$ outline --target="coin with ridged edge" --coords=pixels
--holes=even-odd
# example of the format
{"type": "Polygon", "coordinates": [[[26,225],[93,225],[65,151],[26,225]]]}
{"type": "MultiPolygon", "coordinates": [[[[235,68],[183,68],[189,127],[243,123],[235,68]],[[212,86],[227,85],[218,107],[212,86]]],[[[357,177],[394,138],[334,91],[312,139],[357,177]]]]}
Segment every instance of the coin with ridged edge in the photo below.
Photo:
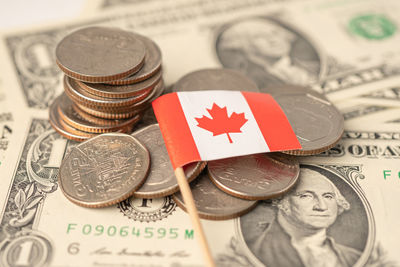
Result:
{"type": "Polygon", "coordinates": [[[269,90],[284,112],[296,135],[302,147],[298,150],[282,151],[285,153],[295,155],[311,155],[318,154],[331,148],[339,141],[344,131],[344,120],[343,116],[337,108],[323,95],[313,90],[302,87],[295,91],[294,86],[281,86],[277,89],[265,89],[267,93],[269,90]]]}
{"type": "MultiPolygon", "coordinates": [[[[196,208],[197,208],[200,218],[212,220],[224,220],[238,217],[246,213],[256,206],[257,201],[247,200],[235,197],[220,190],[212,183],[206,171],[203,171],[195,180],[190,183],[190,187],[192,192],[196,208]]],[[[182,194],[179,192],[172,195],[174,200],[180,208],[186,211],[185,204],[183,200],[182,194]]]]}
{"type": "Polygon", "coordinates": [[[141,101],[151,94],[152,92],[151,88],[141,94],[126,98],[110,98],[94,95],[81,88],[77,82],[77,81],[65,75],[64,80],[64,88],[66,92],[70,95],[78,102],[90,106],[102,107],[106,109],[114,109],[123,108],[127,106],[130,106],[141,101]]]}
{"type": "MultiPolygon", "coordinates": [[[[177,182],[173,168],[169,159],[168,153],[158,124],[153,124],[131,134],[137,139],[149,150],[151,159],[151,164],[149,173],[145,183],[135,192],[133,196],[139,198],[156,198],[173,194],[179,190],[179,186],[177,182]]],[[[189,182],[196,178],[206,165],[206,162],[195,162],[185,165],[183,168],[186,176],[189,182]]]]}
{"type": "Polygon", "coordinates": [[[139,119],[138,115],[129,119],[125,120],[119,120],[118,124],[111,125],[95,123],[88,120],[80,115],[73,107],[73,103],[64,92],[61,96],[60,102],[58,106],[58,111],[61,119],[76,129],[92,133],[98,133],[115,132],[115,131],[126,127],[133,124],[137,123],[139,119]]]}
{"type": "Polygon", "coordinates": [[[138,71],[143,66],[146,51],[143,43],[132,33],[115,28],[99,27],[97,26],[80,29],[65,36],[58,44],[56,48],[56,62],[62,71],[69,76],[75,79],[95,83],[107,82],[124,78],[138,71]]]}
{"type": "MultiPolygon", "coordinates": [[[[101,107],[89,106],[76,102],[75,103],[80,109],[94,116],[107,119],[125,119],[144,112],[149,106],[151,102],[162,94],[164,90],[164,85],[163,80],[160,80],[156,86],[151,94],[145,99],[131,106],[119,108],[109,109],[102,109],[101,107]]],[[[66,90],[67,95],[73,98],[73,96],[69,95],[66,90]]]]}
{"type": "Polygon", "coordinates": [[[129,135],[113,133],[107,133],[95,137],[74,147],[61,164],[59,172],[59,184],[62,191],[67,198],[74,203],[82,206],[96,208],[108,206],[115,204],[129,197],[144,183],[150,164],[150,158],[149,153],[145,147],[135,138],[129,135]]]}
{"type": "Polygon", "coordinates": [[[217,160],[209,161],[207,167],[210,178],[218,188],[229,194],[240,198],[252,200],[261,200],[276,197],[290,190],[296,182],[299,176],[300,169],[299,164],[295,156],[286,155],[281,153],[263,153],[217,160]]]}
{"type": "Polygon", "coordinates": [[[204,69],[192,72],[187,74],[180,79],[173,85],[172,90],[173,92],[184,91],[215,90],[247,91],[255,92],[259,92],[258,87],[254,81],[247,77],[243,74],[235,70],[220,68],[222,69],[204,69]]]}
{"type": "Polygon", "coordinates": [[[149,78],[151,76],[155,75],[156,72],[161,68],[162,58],[160,49],[156,43],[150,39],[142,35],[136,34],[137,38],[142,41],[146,48],[145,62],[142,68],[136,73],[128,77],[122,79],[109,82],[109,84],[116,85],[125,85],[130,84],[137,83],[144,80],[149,78]]]}
{"type": "MultiPolygon", "coordinates": [[[[162,77],[162,73],[163,72],[159,71],[151,77],[138,83],[125,85],[120,85],[98,84],[87,83],[76,81],[76,84],[81,88],[91,94],[101,97],[112,98],[116,99],[125,98],[130,98],[148,93],[152,90],[162,77]]],[[[74,84],[70,82],[73,87],[74,84]]]]}

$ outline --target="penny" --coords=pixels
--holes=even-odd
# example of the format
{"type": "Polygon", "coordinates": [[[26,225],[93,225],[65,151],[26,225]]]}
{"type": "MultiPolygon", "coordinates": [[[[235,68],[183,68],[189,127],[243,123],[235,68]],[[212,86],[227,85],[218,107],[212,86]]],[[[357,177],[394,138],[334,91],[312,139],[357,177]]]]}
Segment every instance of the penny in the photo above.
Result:
{"type": "MultiPolygon", "coordinates": [[[[168,153],[158,124],[153,124],[131,134],[140,141],[150,152],[151,162],[150,170],[146,181],[141,188],[136,191],[133,196],[139,198],[157,198],[173,194],[179,190],[179,186],[175,177],[174,170],[169,159],[168,153]]],[[[206,164],[205,162],[197,162],[188,164],[183,167],[185,174],[189,182],[196,178],[204,168],[206,164]]]]}
{"type": "Polygon", "coordinates": [[[150,162],[149,154],[145,147],[136,139],[130,135],[114,133],[107,133],[95,137],[74,147],[61,164],[58,177],[61,190],[69,200],[78,205],[95,208],[109,206],[119,202],[131,196],[144,182],[149,168],[150,162]]]}
{"type": "Polygon", "coordinates": [[[298,160],[293,156],[278,153],[264,153],[211,161],[208,162],[208,170],[209,176],[216,186],[225,192],[240,198],[252,200],[261,200],[276,197],[286,192],[291,189],[298,179],[300,170],[298,160]]]}
{"type": "Polygon", "coordinates": [[[90,106],[99,106],[109,109],[129,106],[142,100],[148,96],[152,92],[151,88],[139,95],[136,95],[132,97],[126,98],[107,98],[91,94],[78,85],[77,81],[67,76],[64,76],[64,88],[67,93],[72,96],[74,100],[83,104],[86,104],[90,106]]]}
{"type": "Polygon", "coordinates": [[[157,72],[161,67],[162,60],[161,57],[161,52],[157,44],[150,39],[142,35],[136,34],[137,38],[142,41],[145,46],[146,50],[145,62],[142,68],[136,73],[128,77],[122,79],[109,82],[107,83],[114,85],[123,85],[137,83],[144,80],[148,78],[157,72]]]}
{"type": "Polygon", "coordinates": [[[58,111],[61,119],[67,123],[71,126],[79,130],[94,133],[103,133],[116,131],[116,130],[127,127],[127,126],[135,123],[139,121],[139,116],[136,116],[129,119],[123,121],[119,120],[119,123],[114,125],[103,125],[96,123],[90,122],[92,121],[87,120],[78,113],[73,107],[73,103],[64,92],[61,96],[60,102],[58,106],[58,111]]]}
{"type": "Polygon", "coordinates": [[[65,125],[63,124],[58,112],[58,106],[60,101],[60,97],[57,97],[53,102],[49,108],[49,121],[53,128],[60,134],[68,139],[69,139],[81,142],[97,135],[89,133],[88,133],[75,129],[69,125],[65,125]]]}
{"type": "Polygon", "coordinates": [[[149,93],[154,87],[158,83],[162,76],[162,72],[159,71],[151,77],[138,83],[125,85],[117,85],[99,84],[95,84],[87,83],[76,81],[76,85],[74,86],[75,83],[69,82],[73,88],[81,88],[90,93],[97,96],[117,99],[122,98],[132,98],[136,96],[145,94],[146,92],[149,93]],[[78,85],[78,87],[75,86],[78,85]]]}
{"type": "Polygon", "coordinates": [[[337,108],[322,95],[310,89],[306,90],[304,89],[297,91],[290,89],[286,91],[283,86],[279,92],[274,92],[272,95],[286,115],[302,147],[300,150],[284,151],[284,153],[295,155],[311,155],[320,153],[329,149],[335,145],[340,139],[344,130],[344,118],[337,108]]]}
{"type": "MultiPolygon", "coordinates": [[[[247,200],[235,197],[228,194],[217,188],[211,181],[208,176],[206,171],[203,171],[190,185],[196,207],[200,218],[214,220],[223,220],[238,217],[246,213],[256,206],[257,201],[247,200]]],[[[179,192],[172,195],[174,200],[180,208],[186,211],[185,205],[183,199],[182,194],[179,192]]]]}
{"type": "Polygon", "coordinates": [[[63,38],[58,44],[56,48],[56,62],[63,72],[74,79],[95,83],[105,82],[120,79],[128,76],[138,71],[144,63],[145,53],[145,47],[141,41],[132,33],[115,28],[99,27],[87,27],[71,33],[63,38]]]}
{"type": "Polygon", "coordinates": [[[243,74],[235,70],[227,69],[203,69],[201,70],[195,71],[185,75],[175,83],[172,89],[173,92],[184,91],[212,90],[223,90],[242,91],[246,91],[259,92],[258,85],[250,79],[243,74]]]}
{"type": "Polygon", "coordinates": [[[164,85],[161,79],[150,95],[145,99],[131,106],[115,109],[102,109],[101,107],[89,106],[76,102],[75,103],[79,108],[88,113],[94,116],[107,119],[123,119],[128,118],[143,112],[148,108],[151,102],[162,94],[164,89],[164,85]]]}

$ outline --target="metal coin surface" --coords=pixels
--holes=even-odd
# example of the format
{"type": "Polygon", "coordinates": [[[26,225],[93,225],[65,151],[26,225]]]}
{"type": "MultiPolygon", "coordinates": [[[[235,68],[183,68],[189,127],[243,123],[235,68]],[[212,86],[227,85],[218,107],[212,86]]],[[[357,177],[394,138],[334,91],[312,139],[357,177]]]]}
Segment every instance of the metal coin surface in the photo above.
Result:
{"type": "Polygon", "coordinates": [[[189,73],[184,76],[176,82],[172,88],[172,92],[185,91],[212,90],[223,90],[242,91],[246,91],[259,92],[257,85],[250,79],[243,74],[235,70],[227,69],[204,69],[189,73]]]}
{"type": "MultiPolygon", "coordinates": [[[[114,98],[114,99],[127,98],[132,98],[136,96],[145,94],[146,92],[149,93],[160,80],[162,77],[162,73],[160,69],[156,74],[149,78],[140,82],[133,84],[121,85],[98,84],[79,82],[78,80],[76,83],[78,87],[83,89],[91,94],[101,97],[114,98]]],[[[71,81],[70,83],[73,87],[74,84],[71,81]]]]}
{"type": "MultiPolygon", "coordinates": [[[[195,180],[190,183],[190,186],[198,213],[200,218],[214,220],[220,220],[231,219],[242,215],[254,208],[258,201],[247,200],[235,197],[220,190],[212,183],[207,174],[204,170],[195,180]]],[[[180,192],[173,194],[173,198],[179,207],[186,211],[185,205],[183,199],[182,194],[180,192]]]]}
{"type": "Polygon", "coordinates": [[[120,79],[128,76],[138,71],[142,66],[144,62],[145,52],[145,47],[143,43],[135,37],[135,34],[115,28],[99,27],[88,27],[76,31],[64,37],[58,44],[56,48],[56,61],[61,70],[69,76],[82,81],[97,83],[105,82],[120,79]]]}
{"type": "Polygon", "coordinates": [[[63,122],[58,112],[58,108],[60,100],[60,97],[57,97],[53,102],[49,108],[49,121],[53,128],[60,134],[68,139],[69,139],[81,142],[97,135],[91,133],[87,133],[76,129],[63,122]]]}
{"type": "Polygon", "coordinates": [[[95,137],[74,147],[69,154],[63,161],[60,167],[59,174],[59,182],[61,190],[69,200],[78,205],[95,208],[108,206],[119,202],[131,196],[135,190],[141,186],[145,180],[150,164],[150,158],[147,149],[136,139],[130,135],[113,133],[107,133],[95,137]]]}
{"type": "MultiPolygon", "coordinates": [[[[85,112],[97,117],[108,119],[122,119],[129,118],[133,116],[141,113],[145,111],[149,107],[150,103],[162,94],[164,90],[164,84],[162,80],[160,80],[150,95],[141,101],[131,106],[109,109],[98,106],[90,106],[77,102],[74,103],[85,112]]],[[[72,98],[74,96],[69,95],[67,91],[65,92],[72,98]]]]}
{"type": "Polygon", "coordinates": [[[288,191],[296,182],[299,176],[300,168],[297,159],[293,156],[277,153],[264,153],[211,161],[208,162],[208,171],[210,178],[218,188],[231,195],[245,199],[254,200],[261,200],[276,197],[288,191]]]}
{"type": "Polygon", "coordinates": [[[103,107],[109,109],[129,106],[141,101],[151,94],[151,88],[143,92],[139,95],[137,95],[127,98],[108,98],[95,95],[88,92],[81,87],[80,86],[77,81],[67,76],[64,76],[64,87],[65,91],[80,103],[84,103],[90,106],[96,106],[103,107]]]}
{"type": "Polygon", "coordinates": [[[136,116],[126,120],[119,120],[117,124],[111,125],[95,123],[88,120],[80,115],[73,107],[73,102],[63,93],[60,97],[60,103],[58,107],[58,112],[62,119],[71,126],[79,130],[94,133],[101,133],[112,132],[117,130],[128,126],[135,123],[140,119],[136,116]]]}
{"type": "MultiPolygon", "coordinates": [[[[135,192],[133,196],[139,198],[157,198],[173,194],[179,190],[179,186],[175,177],[174,170],[169,159],[168,153],[158,124],[153,124],[131,134],[136,138],[149,150],[151,159],[151,164],[149,173],[145,183],[135,192]]],[[[204,168],[206,164],[205,162],[196,162],[194,163],[190,163],[183,167],[186,176],[189,182],[196,178],[204,168]]]]}
{"type": "Polygon", "coordinates": [[[325,95],[319,93],[314,90],[310,89],[309,87],[294,85],[281,85],[277,86],[272,86],[264,88],[260,88],[260,92],[267,93],[273,96],[276,95],[284,94],[303,93],[307,94],[307,93],[318,98],[322,98],[329,101],[326,97],[325,95]]]}
{"type": "Polygon", "coordinates": [[[279,104],[286,115],[302,147],[300,150],[285,151],[284,153],[296,155],[311,155],[320,153],[327,150],[335,145],[340,139],[344,130],[344,120],[343,116],[335,106],[322,95],[312,90],[301,90],[297,92],[291,89],[286,92],[283,86],[281,91],[271,94],[279,104]]]}
{"type": "Polygon", "coordinates": [[[153,75],[161,68],[162,58],[160,49],[156,43],[150,39],[142,35],[136,34],[137,38],[142,41],[145,46],[146,50],[145,62],[142,68],[136,73],[128,77],[122,79],[109,82],[109,84],[116,85],[123,85],[137,83],[146,79],[153,75]]]}

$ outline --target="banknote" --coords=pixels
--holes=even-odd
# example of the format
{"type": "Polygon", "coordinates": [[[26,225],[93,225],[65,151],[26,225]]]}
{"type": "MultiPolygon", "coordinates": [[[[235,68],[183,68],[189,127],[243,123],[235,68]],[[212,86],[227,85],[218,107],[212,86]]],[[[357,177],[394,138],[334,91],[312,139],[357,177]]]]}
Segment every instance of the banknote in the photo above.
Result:
{"type": "MultiPolygon", "coordinates": [[[[2,266],[203,266],[203,261],[188,215],[179,208],[170,197],[146,200],[130,198],[116,205],[102,209],[90,209],[77,206],[67,200],[58,187],[57,174],[62,159],[76,143],[63,138],[52,129],[46,119],[32,119],[15,165],[8,173],[2,170],[1,189],[6,188],[5,200],[1,202],[2,212],[0,219],[0,258],[2,266]]],[[[322,229],[318,238],[323,238],[331,245],[323,249],[328,256],[337,255],[332,262],[353,266],[400,266],[397,250],[399,232],[397,221],[400,215],[397,205],[397,199],[400,192],[398,161],[400,157],[399,143],[400,135],[398,130],[382,129],[370,131],[347,130],[338,145],[321,155],[301,158],[301,172],[300,181],[312,181],[312,183],[301,182],[295,190],[301,186],[310,194],[318,194],[320,186],[328,184],[331,191],[325,199],[336,199],[327,206],[296,203],[306,213],[307,207],[316,213],[309,218],[300,216],[295,221],[312,229],[322,229]]],[[[214,257],[218,266],[281,266],[286,263],[292,266],[321,266],[323,257],[313,254],[319,251],[313,239],[307,239],[303,242],[292,244],[288,236],[285,220],[294,214],[288,212],[294,204],[286,199],[296,195],[291,192],[277,199],[260,202],[254,210],[239,218],[225,221],[202,221],[214,257]]],[[[299,236],[306,227],[300,227],[288,233],[299,236]]]]}
{"type": "Polygon", "coordinates": [[[5,156],[6,152],[10,145],[10,140],[12,133],[13,121],[13,117],[12,113],[7,106],[6,99],[6,97],[3,91],[3,87],[0,79],[0,167],[4,164],[5,156]]]}
{"type": "Polygon", "coordinates": [[[59,40],[68,33],[78,28],[94,24],[124,28],[148,35],[160,45],[163,55],[163,63],[167,85],[171,84],[190,71],[208,67],[226,67],[239,69],[255,80],[261,88],[270,85],[288,83],[310,85],[315,89],[328,95],[333,100],[350,97],[355,94],[366,93],[376,88],[377,83],[387,87],[397,79],[400,69],[395,63],[398,37],[397,18],[393,13],[398,7],[398,1],[386,1],[377,9],[375,1],[355,1],[339,2],[334,5],[326,4],[333,1],[307,1],[281,2],[256,0],[236,1],[168,1],[162,3],[153,0],[134,9],[116,9],[86,19],[44,27],[32,28],[5,34],[0,52],[7,60],[2,63],[7,73],[4,78],[20,89],[9,92],[25,106],[34,109],[46,109],[52,101],[62,90],[60,79],[61,74],[54,61],[54,49],[59,40]],[[176,58],[185,58],[185,64],[176,62],[176,58]],[[275,48],[271,36],[280,44],[275,48]],[[345,16],[337,16],[345,9],[345,16]]]}

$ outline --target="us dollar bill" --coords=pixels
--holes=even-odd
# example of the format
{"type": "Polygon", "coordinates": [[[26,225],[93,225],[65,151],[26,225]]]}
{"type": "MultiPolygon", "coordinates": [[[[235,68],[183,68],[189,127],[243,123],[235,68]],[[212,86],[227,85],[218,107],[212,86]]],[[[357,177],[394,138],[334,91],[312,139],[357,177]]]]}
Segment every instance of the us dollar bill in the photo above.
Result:
{"type": "Polygon", "coordinates": [[[10,140],[12,135],[13,129],[12,131],[13,125],[13,116],[10,110],[7,106],[6,99],[6,97],[3,91],[3,87],[0,79],[0,169],[4,163],[6,156],[6,151],[9,149],[10,145],[10,140]]]}
{"type": "Polygon", "coordinates": [[[167,1],[163,3],[152,1],[139,5],[132,12],[128,8],[112,10],[86,19],[77,21],[5,34],[0,52],[7,60],[2,63],[7,74],[3,74],[10,84],[20,89],[8,92],[23,105],[32,109],[46,109],[55,97],[62,91],[61,74],[55,63],[54,50],[60,39],[73,30],[90,25],[100,25],[118,27],[139,32],[152,37],[162,49],[166,83],[170,85],[188,72],[205,67],[225,67],[239,69],[255,80],[260,88],[277,84],[292,83],[308,85],[321,92],[326,94],[333,100],[350,97],[355,94],[366,93],[376,88],[376,83],[388,86],[397,79],[400,71],[397,64],[393,63],[397,57],[398,21],[393,12],[398,9],[398,1],[385,1],[378,7],[375,1],[336,1],[300,1],[283,3],[271,1],[250,0],[242,1],[167,1]],[[175,58],[185,58],[185,68],[177,62],[175,58]]]}

